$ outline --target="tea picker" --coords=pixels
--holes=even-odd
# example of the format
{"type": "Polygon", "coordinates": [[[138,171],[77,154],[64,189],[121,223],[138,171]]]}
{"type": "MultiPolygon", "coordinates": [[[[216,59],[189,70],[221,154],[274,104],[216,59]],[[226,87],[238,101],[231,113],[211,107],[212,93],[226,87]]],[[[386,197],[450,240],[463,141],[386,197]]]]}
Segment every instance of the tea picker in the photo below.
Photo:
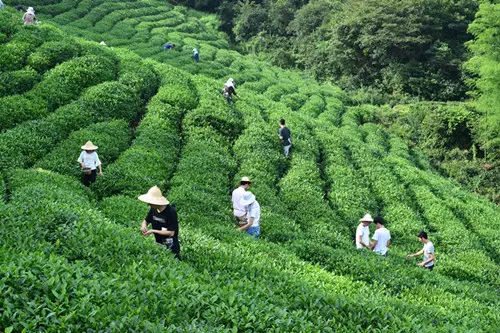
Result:
{"type": "Polygon", "coordinates": [[[153,186],[147,193],[139,196],[138,199],[150,205],[150,210],[146,217],[141,224],[141,233],[145,236],[155,235],[155,241],[174,253],[175,257],[180,260],[180,247],[178,237],[179,230],[178,225],[178,218],[175,206],[171,205],[169,201],[163,196],[161,191],[157,186],[153,186]],[[151,224],[152,228],[148,229],[148,224],[151,224]]]}
{"type": "Polygon", "coordinates": [[[85,145],[81,147],[82,151],[77,161],[78,161],[82,169],[82,180],[84,185],[88,187],[94,182],[96,181],[97,169],[99,167],[99,175],[101,176],[103,175],[101,162],[96,151],[99,148],[90,141],[87,141],[85,145]]]}

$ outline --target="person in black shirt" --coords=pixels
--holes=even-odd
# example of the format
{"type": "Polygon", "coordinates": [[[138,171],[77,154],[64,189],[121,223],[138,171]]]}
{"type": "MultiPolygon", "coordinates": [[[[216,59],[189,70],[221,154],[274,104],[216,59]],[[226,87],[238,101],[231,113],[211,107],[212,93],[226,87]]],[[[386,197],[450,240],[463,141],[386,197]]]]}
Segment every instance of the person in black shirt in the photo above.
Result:
{"type": "Polygon", "coordinates": [[[175,207],[163,196],[160,189],[156,186],[154,186],[145,194],[138,197],[139,200],[149,204],[151,208],[146,218],[142,222],[141,231],[144,236],[148,236],[154,234],[156,242],[163,245],[174,253],[175,257],[180,260],[180,248],[178,238],[178,219],[175,207]],[[148,229],[148,224],[152,224],[152,229],[148,229]]]}
{"type": "Polygon", "coordinates": [[[279,133],[278,133],[280,140],[283,145],[284,149],[284,155],[286,158],[289,154],[289,152],[291,145],[291,134],[289,128],[285,126],[285,121],[286,120],[282,119],[279,122],[280,126],[279,133]]]}

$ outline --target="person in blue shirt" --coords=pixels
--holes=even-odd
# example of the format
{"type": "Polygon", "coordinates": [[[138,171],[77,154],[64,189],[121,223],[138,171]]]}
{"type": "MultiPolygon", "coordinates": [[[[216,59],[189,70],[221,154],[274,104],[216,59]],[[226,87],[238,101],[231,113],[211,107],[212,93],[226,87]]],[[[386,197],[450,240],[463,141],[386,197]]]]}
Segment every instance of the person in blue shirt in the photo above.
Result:
{"type": "Polygon", "coordinates": [[[175,48],[175,44],[171,43],[167,43],[164,47],[164,50],[168,50],[173,49],[175,48]]]}
{"type": "Polygon", "coordinates": [[[0,0],[0,9],[3,9],[4,5],[2,1],[0,0]]]}

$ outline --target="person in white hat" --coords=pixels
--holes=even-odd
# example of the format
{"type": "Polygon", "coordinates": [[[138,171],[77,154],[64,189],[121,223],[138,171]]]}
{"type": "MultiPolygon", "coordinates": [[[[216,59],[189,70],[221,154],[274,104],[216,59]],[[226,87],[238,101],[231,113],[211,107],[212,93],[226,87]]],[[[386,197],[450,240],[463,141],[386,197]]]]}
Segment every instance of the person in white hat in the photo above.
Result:
{"type": "Polygon", "coordinates": [[[370,249],[369,239],[369,232],[370,234],[369,227],[370,223],[374,221],[370,214],[365,214],[363,218],[360,219],[360,223],[357,228],[356,231],[356,245],[357,249],[361,249],[365,248],[370,249]]]}
{"type": "Polygon", "coordinates": [[[247,219],[246,223],[238,228],[238,231],[246,231],[250,235],[258,239],[260,235],[260,205],[256,199],[254,194],[247,190],[240,201],[240,205],[244,206],[246,208],[247,214],[246,212],[247,219]]]}
{"type": "Polygon", "coordinates": [[[25,25],[30,25],[34,23],[37,23],[34,9],[33,7],[29,7],[26,12],[23,16],[23,18],[22,18],[25,25]]]}
{"type": "Polygon", "coordinates": [[[193,58],[196,62],[200,62],[199,53],[198,49],[197,48],[193,48],[193,58]]]}
{"type": "Polygon", "coordinates": [[[236,97],[237,95],[237,94],[235,90],[235,84],[233,78],[229,78],[224,85],[222,91],[222,93],[224,97],[228,102],[229,104],[232,103],[232,97],[233,93],[236,97]]]}
{"type": "Polygon", "coordinates": [[[87,141],[85,145],[81,147],[82,151],[77,161],[78,161],[82,169],[83,179],[84,185],[88,187],[92,183],[96,181],[97,169],[99,167],[99,175],[102,176],[103,174],[102,169],[102,165],[96,152],[98,147],[94,145],[91,141],[87,141]]]}
{"type": "Polygon", "coordinates": [[[141,232],[145,237],[154,234],[156,242],[164,246],[173,252],[176,258],[180,260],[180,247],[178,239],[179,228],[178,227],[178,218],[176,210],[162,194],[158,186],[153,186],[147,193],[139,196],[139,200],[149,204],[150,210],[146,218],[142,221],[141,228],[141,232]],[[148,229],[148,224],[152,224],[152,228],[148,229]]]}
{"type": "Polygon", "coordinates": [[[238,182],[239,185],[240,186],[233,190],[232,195],[233,214],[236,219],[236,221],[239,225],[246,224],[246,207],[240,203],[241,199],[242,199],[245,192],[250,186],[252,182],[249,178],[245,176],[238,182]]]}

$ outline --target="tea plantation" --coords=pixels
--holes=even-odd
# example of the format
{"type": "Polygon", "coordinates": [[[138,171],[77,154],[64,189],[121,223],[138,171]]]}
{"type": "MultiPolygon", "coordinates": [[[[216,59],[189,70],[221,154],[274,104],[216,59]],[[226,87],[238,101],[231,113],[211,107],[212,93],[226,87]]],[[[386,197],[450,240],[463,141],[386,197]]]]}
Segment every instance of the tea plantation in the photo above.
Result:
{"type": "Polygon", "coordinates": [[[500,213],[497,206],[432,171],[427,158],[376,122],[377,107],[369,105],[354,106],[338,87],[318,83],[299,71],[287,71],[229,49],[228,41],[217,30],[218,18],[156,0],[126,1],[80,0],[8,1],[0,14],[0,120],[0,328],[6,331],[145,332],[498,332],[500,328],[500,213]],[[157,184],[178,209],[182,262],[139,233],[139,225],[149,208],[136,197],[157,184]],[[230,194],[241,176],[249,176],[262,209],[262,233],[259,241],[234,231],[230,194]],[[354,231],[364,213],[383,216],[392,235],[391,255],[383,259],[372,252],[355,250],[354,231]],[[104,173],[89,189],[81,185],[77,158],[81,147],[88,139],[98,145],[104,173]],[[405,256],[421,249],[416,233],[427,229],[436,248],[437,267],[431,272],[416,266],[417,261],[405,256]],[[285,118],[294,138],[291,158],[284,158],[277,135],[279,118],[285,118]],[[21,13],[8,6],[19,4],[34,6],[40,25],[22,26],[21,13]],[[227,77],[234,77],[238,94],[235,104],[228,104],[219,92],[227,77]],[[200,64],[191,59],[193,47],[200,49],[200,64]],[[177,44],[174,50],[162,51],[166,41],[177,44]]]}

